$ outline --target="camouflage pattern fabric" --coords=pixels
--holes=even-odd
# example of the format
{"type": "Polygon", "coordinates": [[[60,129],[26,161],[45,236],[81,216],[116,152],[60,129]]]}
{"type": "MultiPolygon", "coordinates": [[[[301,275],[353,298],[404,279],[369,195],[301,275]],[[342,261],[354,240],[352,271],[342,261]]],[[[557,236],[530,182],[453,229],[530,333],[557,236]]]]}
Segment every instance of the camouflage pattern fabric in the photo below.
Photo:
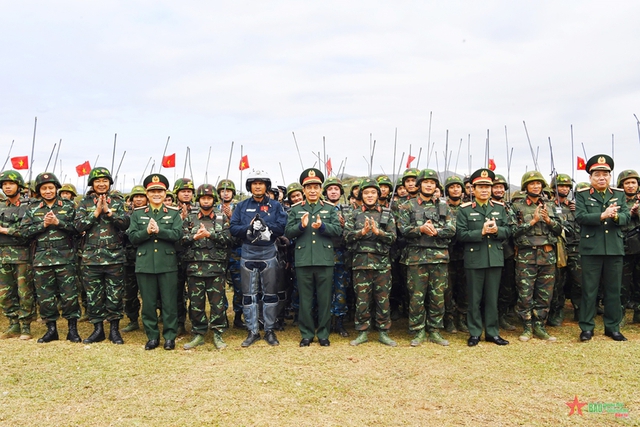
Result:
{"type": "Polygon", "coordinates": [[[412,331],[420,331],[426,327],[430,331],[443,328],[443,319],[445,310],[444,303],[444,292],[447,285],[448,275],[447,264],[441,263],[437,264],[430,264],[412,265],[408,267],[407,284],[410,297],[409,306],[409,329],[412,331]]]}
{"type": "Polygon", "coordinates": [[[189,317],[192,324],[192,332],[198,334],[204,335],[209,328],[213,331],[221,333],[228,328],[228,322],[225,307],[225,282],[223,274],[209,277],[193,276],[189,276],[187,280],[190,301],[189,310],[189,317]],[[210,316],[207,320],[207,314],[205,310],[207,298],[210,306],[210,316]]]}
{"type": "Polygon", "coordinates": [[[333,247],[335,248],[334,255],[335,262],[333,276],[332,300],[331,307],[331,314],[335,316],[343,316],[348,313],[347,296],[347,289],[352,286],[349,276],[349,270],[345,264],[345,258],[351,254],[346,253],[346,249],[333,247]]]}
{"type": "Polygon", "coordinates": [[[68,263],[46,267],[35,267],[33,268],[36,293],[41,317],[44,322],[55,321],[59,318],[58,301],[62,312],[62,317],[66,319],[78,319],[80,316],[80,309],[78,299],[75,264],[68,263]]]}
{"type": "Polygon", "coordinates": [[[355,329],[358,331],[366,331],[370,329],[371,325],[372,311],[375,311],[375,325],[378,330],[383,331],[389,330],[391,326],[389,296],[391,285],[391,277],[390,270],[371,270],[355,269],[353,272],[353,279],[354,289],[357,298],[355,312],[355,329]]]}
{"type": "Polygon", "coordinates": [[[124,270],[124,264],[114,264],[112,265],[82,265],[81,269],[84,284],[87,294],[87,310],[90,322],[95,323],[101,322],[105,320],[109,321],[122,319],[123,315],[124,270]]]}
{"type": "MultiPolygon", "coordinates": [[[[464,244],[458,241],[455,235],[451,240],[449,246],[449,252],[450,258],[448,270],[448,285],[445,291],[445,316],[448,318],[453,318],[454,314],[458,313],[466,317],[468,306],[467,287],[464,266],[464,244]]],[[[460,208],[461,204],[454,205],[449,201],[449,207],[453,217],[457,217],[457,213],[460,208]]]]}
{"type": "Polygon", "coordinates": [[[544,321],[547,319],[555,281],[555,276],[556,268],[554,264],[540,265],[532,264],[526,261],[516,260],[516,268],[518,299],[516,307],[516,311],[525,324],[530,324],[534,321],[544,321]]]}
{"type": "Polygon", "coordinates": [[[140,300],[138,295],[139,291],[136,274],[135,273],[135,265],[125,265],[124,272],[124,278],[123,301],[125,315],[132,321],[136,321],[139,317],[141,306],[140,300]]]}
{"type": "Polygon", "coordinates": [[[0,304],[5,315],[10,320],[10,324],[18,321],[22,323],[29,323],[35,319],[35,291],[33,282],[32,267],[28,264],[2,264],[0,267],[0,304]]]}

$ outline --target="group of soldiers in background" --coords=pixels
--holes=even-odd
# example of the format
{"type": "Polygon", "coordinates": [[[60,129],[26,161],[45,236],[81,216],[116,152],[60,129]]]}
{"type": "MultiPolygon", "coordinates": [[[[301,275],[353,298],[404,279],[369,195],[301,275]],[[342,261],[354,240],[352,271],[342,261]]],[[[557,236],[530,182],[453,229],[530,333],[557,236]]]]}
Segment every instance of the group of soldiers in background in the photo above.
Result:
{"type": "MultiPolygon", "coordinates": [[[[566,299],[570,300],[586,341],[594,334],[591,302],[584,308],[582,301],[604,301],[605,334],[621,342],[625,309],[633,309],[633,323],[640,322],[640,228],[637,171],[627,170],[619,173],[616,190],[582,182],[574,188],[571,177],[558,173],[548,185],[540,171],[524,173],[520,192],[511,192],[504,177],[484,168],[463,179],[452,174],[442,182],[434,169],[407,169],[395,183],[387,175],[356,180],[346,192],[341,180],[312,167],[302,172],[299,181],[278,189],[264,171],[253,171],[244,183],[249,196],[242,201],[231,179],[196,187],[191,179],[179,178],[170,192],[167,178],[153,173],[125,197],[112,189],[113,179],[108,169],[97,167],[90,171],[87,194],[80,198],[72,184],[61,185],[52,172],[37,175],[33,199],[25,196],[26,185],[19,172],[10,170],[0,173],[0,184],[6,199],[0,206],[0,303],[10,326],[0,337],[30,339],[37,308],[48,329],[38,342],[44,343],[59,339],[57,325],[60,315],[67,320],[67,340],[89,344],[107,340],[104,324],[109,324],[108,340],[123,345],[120,319],[129,318],[124,333],[140,329],[140,316],[148,339],[145,350],[159,347],[159,321],[163,322],[164,349],[174,349],[176,337],[186,334],[187,314],[190,321],[192,338],[183,348],[190,349],[203,345],[210,329],[216,349],[227,347],[221,335],[228,327],[226,285],[233,287],[233,326],[248,329],[243,348],[263,338],[271,346],[279,345],[275,332],[284,329],[285,319],[292,319],[301,331],[300,347],[309,346],[317,336],[320,346],[328,346],[331,331],[348,338],[347,324],[352,318],[357,334],[350,345],[364,344],[375,329],[382,344],[397,346],[388,334],[392,321],[406,315],[413,347],[427,341],[446,346],[450,344],[441,333],[469,332],[468,346],[477,345],[484,326],[485,340],[501,345],[509,344],[499,336],[499,329],[515,331],[514,319],[523,323],[519,340],[557,340],[546,328],[562,326],[566,299]],[[582,191],[584,209],[602,209],[603,232],[617,235],[624,244],[620,285],[602,282],[594,295],[583,298],[580,240],[595,237],[581,232],[581,225],[596,227],[600,223],[576,216],[575,195],[582,191]],[[95,329],[82,341],[76,325],[83,313],[95,329]],[[609,287],[620,286],[619,295],[609,287]]],[[[589,160],[590,174],[611,173],[614,160],[601,154],[589,160]]]]}

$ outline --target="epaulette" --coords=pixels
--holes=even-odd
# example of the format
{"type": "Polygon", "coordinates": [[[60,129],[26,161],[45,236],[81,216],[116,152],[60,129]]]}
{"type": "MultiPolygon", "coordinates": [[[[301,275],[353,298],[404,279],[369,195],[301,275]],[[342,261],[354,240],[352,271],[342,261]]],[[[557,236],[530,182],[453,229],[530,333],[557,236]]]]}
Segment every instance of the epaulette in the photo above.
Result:
{"type": "Polygon", "coordinates": [[[165,208],[169,209],[170,210],[179,211],[181,210],[177,207],[173,206],[166,206],[165,204],[165,208]]]}
{"type": "Polygon", "coordinates": [[[290,207],[294,207],[302,204],[304,201],[299,201],[301,202],[298,202],[290,206],[290,207]]]}
{"type": "Polygon", "coordinates": [[[147,205],[145,205],[143,206],[134,208],[134,212],[135,211],[142,209],[146,209],[147,207],[147,205]]]}
{"type": "Polygon", "coordinates": [[[496,204],[503,206],[505,206],[504,202],[500,201],[492,200],[491,203],[496,204]]]}
{"type": "Polygon", "coordinates": [[[609,188],[613,191],[620,191],[624,192],[624,190],[620,188],[615,187],[611,187],[609,188]]]}
{"type": "Polygon", "coordinates": [[[323,203],[331,206],[335,207],[335,204],[330,202],[326,200],[324,200],[323,203]]]}
{"type": "Polygon", "coordinates": [[[462,204],[461,203],[460,207],[463,208],[470,206],[472,206],[473,202],[466,202],[462,204]]]}
{"type": "Polygon", "coordinates": [[[587,187],[577,190],[579,192],[587,191],[590,190],[591,187],[587,187]]]}

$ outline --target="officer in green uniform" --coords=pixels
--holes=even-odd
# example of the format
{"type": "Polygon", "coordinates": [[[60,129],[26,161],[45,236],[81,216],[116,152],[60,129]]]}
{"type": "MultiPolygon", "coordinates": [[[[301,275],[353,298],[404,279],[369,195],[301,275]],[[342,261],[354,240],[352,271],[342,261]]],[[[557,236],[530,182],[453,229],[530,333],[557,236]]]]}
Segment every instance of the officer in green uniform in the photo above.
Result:
{"type": "Polygon", "coordinates": [[[321,171],[312,167],[302,172],[299,180],[304,190],[306,200],[291,207],[285,231],[286,238],[295,239],[295,263],[300,299],[299,326],[302,337],[300,347],[308,346],[317,334],[321,346],[330,346],[329,338],[331,318],[331,305],[334,259],[334,254],[332,238],[342,234],[342,229],[334,206],[320,199],[324,177],[321,171]],[[318,319],[316,331],[313,316],[313,307],[314,293],[316,294],[318,319]]]}
{"type": "Polygon", "coordinates": [[[146,207],[136,209],[132,215],[127,233],[132,244],[137,247],[136,272],[142,300],[142,320],[148,340],[144,350],[153,350],[159,346],[159,333],[156,307],[158,295],[160,295],[162,304],[163,336],[165,340],[164,350],[174,350],[175,340],[177,332],[177,286],[178,260],[174,244],[183,236],[183,223],[178,208],[163,205],[169,183],[166,177],[160,174],[153,174],[146,177],[143,182],[149,203],[146,207]]]}
{"type": "Polygon", "coordinates": [[[467,345],[476,346],[479,342],[483,324],[481,302],[484,296],[484,318],[485,340],[502,346],[509,343],[499,336],[499,325],[497,303],[502,268],[504,264],[503,243],[511,234],[511,225],[507,214],[501,202],[491,200],[491,189],[495,175],[490,169],[478,169],[470,177],[475,200],[462,205],[457,214],[456,232],[458,240],[464,243],[464,267],[466,271],[468,303],[467,322],[470,335],[467,345]]]}
{"type": "Polygon", "coordinates": [[[604,289],[604,311],[603,318],[606,335],[617,341],[627,341],[619,331],[619,325],[622,319],[620,296],[624,250],[624,245],[621,227],[630,222],[630,215],[623,191],[609,186],[614,162],[610,156],[601,153],[590,158],[585,167],[590,176],[590,187],[579,191],[576,196],[576,220],[581,226],[581,237],[579,245],[583,271],[582,297],[579,316],[580,341],[591,341],[595,324],[596,302],[599,285],[602,281],[604,289]]]}

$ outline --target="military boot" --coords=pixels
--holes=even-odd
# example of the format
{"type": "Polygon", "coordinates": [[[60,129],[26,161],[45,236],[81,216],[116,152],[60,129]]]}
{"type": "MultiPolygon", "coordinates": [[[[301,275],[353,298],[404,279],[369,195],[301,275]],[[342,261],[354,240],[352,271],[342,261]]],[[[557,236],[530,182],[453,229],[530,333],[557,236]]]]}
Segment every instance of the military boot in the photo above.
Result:
{"type": "Polygon", "coordinates": [[[77,319],[69,319],[68,322],[68,333],[66,339],[74,343],[80,343],[81,339],[78,333],[77,328],[77,319]]]}
{"type": "Polygon", "coordinates": [[[342,337],[347,337],[350,335],[349,334],[344,327],[344,320],[345,316],[336,316],[335,318],[334,331],[340,335],[342,337]]]}
{"type": "Polygon", "coordinates": [[[0,335],[0,339],[7,339],[16,337],[20,336],[20,325],[17,321],[15,322],[12,321],[7,330],[1,334],[0,335]]]}
{"type": "Polygon", "coordinates": [[[512,331],[516,330],[516,327],[510,323],[507,319],[505,314],[504,314],[499,317],[499,327],[504,330],[508,331],[512,331]]]}
{"type": "Polygon", "coordinates": [[[435,330],[429,332],[429,336],[428,338],[430,342],[440,345],[444,346],[448,346],[449,345],[449,341],[444,339],[439,332],[439,331],[435,330]]]}
{"type": "Polygon", "coordinates": [[[424,329],[418,330],[414,338],[410,343],[411,347],[416,347],[422,344],[426,339],[426,333],[424,329]]]}
{"type": "Polygon", "coordinates": [[[124,342],[119,331],[119,320],[111,320],[110,323],[110,327],[109,340],[114,344],[124,344],[124,342]]]}
{"type": "Polygon", "coordinates": [[[350,345],[355,346],[368,342],[368,332],[366,331],[360,331],[358,335],[355,339],[350,342],[350,345]]]}
{"type": "Polygon", "coordinates": [[[525,323],[524,325],[524,329],[522,333],[519,337],[519,340],[525,342],[529,341],[532,337],[533,332],[531,323],[525,323]]]}
{"type": "Polygon", "coordinates": [[[562,326],[563,318],[564,318],[564,314],[562,309],[561,309],[557,311],[554,311],[553,315],[548,317],[547,321],[547,325],[549,326],[558,327],[562,326]]]}
{"type": "Polygon", "coordinates": [[[545,330],[544,326],[544,322],[535,322],[533,330],[533,334],[536,338],[547,341],[552,342],[556,342],[557,338],[552,336],[545,330]]]}
{"type": "Polygon", "coordinates": [[[185,336],[187,333],[184,322],[179,322],[178,325],[176,333],[177,337],[185,336]]]}
{"type": "Polygon", "coordinates": [[[466,314],[461,313],[457,313],[456,317],[457,329],[459,331],[464,333],[468,333],[469,331],[467,325],[466,318],[466,314]]]}
{"type": "Polygon", "coordinates": [[[21,326],[21,333],[19,338],[22,340],[28,340],[32,339],[32,336],[30,328],[30,323],[23,323],[21,326]]]}
{"type": "Polygon", "coordinates": [[[446,315],[444,319],[444,328],[445,332],[454,334],[458,332],[452,315],[446,315]]]}
{"type": "Polygon", "coordinates": [[[130,321],[122,330],[122,332],[130,332],[141,329],[140,328],[137,318],[136,320],[130,320],[130,321]]]}
{"type": "Polygon", "coordinates": [[[47,343],[51,341],[58,340],[59,338],[56,322],[55,321],[51,321],[46,323],[47,329],[46,333],[36,342],[41,343],[47,343]]]}
{"type": "Polygon", "coordinates": [[[224,349],[228,346],[227,345],[222,338],[222,334],[220,332],[214,331],[213,336],[213,343],[216,348],[216,349],[220,350],[224,349]]]}
{"type": "MultiPolygon", "coordinates": [[[[192,341],[188,342],[183,347],[184,350],[189,350],[201,345],[205,344],[204,336],[201,334],[194,334],[192,341]]],[[[215,343],[215,334],[214,336],[214,345],[215,343]]]]}
{"type": "Polygon", "coordinates": [[[106,339],[104,331],[103,322],[100,321],[94,324],[94,330],[90,336],[82,341],[85,344],[90,344],[103,341],[106,339]]]}
{"type": "Polygon", "coordinates": [[[640,323],[640,308],[635,308],[634,311],[632,322],[635,323],[640,323]]]}
{"type": "Polygon", "coordinates": [[[244,329],[245,327],[244,323],[242,319],[242,313],[235,313],[233,324],[233,327],[236,328],[240,329],[244,329]]]}
{"type": "Polygon", "coordinates": [[[379,333],[379,342],[392,347],[396,347],[397,346],[397,342],[393,340],[389,337],[388,332],[386,331],[381,330],[379,333]]]}

